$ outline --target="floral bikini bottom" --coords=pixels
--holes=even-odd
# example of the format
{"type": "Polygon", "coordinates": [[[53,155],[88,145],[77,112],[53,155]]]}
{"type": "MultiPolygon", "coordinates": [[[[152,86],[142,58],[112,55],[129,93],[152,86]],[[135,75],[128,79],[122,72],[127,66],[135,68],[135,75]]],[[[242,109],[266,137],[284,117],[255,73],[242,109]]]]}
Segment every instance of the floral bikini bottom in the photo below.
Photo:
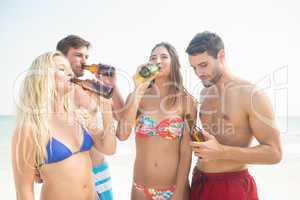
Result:
{"type": "Polygon", "coordinates": [[[170,200],[172,196],[173,195],[175,190],[175,186],[173,186],[170,188],[165,189],[161,189],[149,188],[142,185],[138,184],[135,182],[134,181],[133,185],[136,190],[143,191],[146,196],[149,197],[149,200],[170,200]]]}

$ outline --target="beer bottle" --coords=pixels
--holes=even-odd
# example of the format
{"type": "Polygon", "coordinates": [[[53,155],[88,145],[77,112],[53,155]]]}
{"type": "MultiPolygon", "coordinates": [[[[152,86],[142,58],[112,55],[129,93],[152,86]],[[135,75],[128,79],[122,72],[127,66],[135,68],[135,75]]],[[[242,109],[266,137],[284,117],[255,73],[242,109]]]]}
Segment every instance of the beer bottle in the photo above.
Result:
{"type": "Polygon", "coordinates": [[[139,72],[139,75],[144,78],[148,78],[149,77],[160,70],[160,65],[158,64],[149,64],[147,65],[142,67],[139,72]]]}
{"type": "Polygon", "coordinates": [[[112,66],[104,64],[99,63],[99,64],[84,65],[84,69],[85,69],[91,72],[92,73],[96,74],[96,73],[100,74],[104,76],[113,76],[115,72],[115,68],[112,66]]]}
{"type": "Polygon", "coordinates": [[[192,127],[190,134],[192,138],[193,141],[201,142],[205,141],[205,139],[203,133],[203,128],[200,117],[200,105],[201,107],[200,103],[198,103],[197,108],[197,112],[195,121],[193,126],[192,127]]]}
{"type": "Polygon", "coordinates": [[[113,87],[109,85],[105,85],[98,81],[94,80],[86,79],[88,80],[83,80],[76,78],[72,78],[70,81],[82,87],[83,89],[88,90],[104,97],[105,98],[110,99],[112,96],[113,91],[113,87]]]}
{"type": "Polygon", "coordinates": [[[205,141],[204,138],[203,134],[202,133],[202,129],[200,128],[196,125],[194,125],[191,131],[192,140],[194,141],[201,142],[205,141]]]}

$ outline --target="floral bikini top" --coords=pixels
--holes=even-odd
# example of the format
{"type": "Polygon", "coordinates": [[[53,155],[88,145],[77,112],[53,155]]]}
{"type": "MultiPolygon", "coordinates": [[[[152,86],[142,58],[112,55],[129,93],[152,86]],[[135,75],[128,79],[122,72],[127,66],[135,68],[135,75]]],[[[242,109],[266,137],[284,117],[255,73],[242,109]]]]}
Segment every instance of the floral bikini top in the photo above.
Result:
{"type": "Polygon", "coordinates": [[[184,120],[181,116],[177,115],[174,117],[166,118],[158,122],[155,121],[151,116],[143,114],[138,115],[137,123],[135,128],[136,132],[136,135],[140,137],[145,137],[158,136],[162,137],[166,139],[170,139],[172,140],[178,138],[180,139],[183,133],[184,125],[184,120]]]}

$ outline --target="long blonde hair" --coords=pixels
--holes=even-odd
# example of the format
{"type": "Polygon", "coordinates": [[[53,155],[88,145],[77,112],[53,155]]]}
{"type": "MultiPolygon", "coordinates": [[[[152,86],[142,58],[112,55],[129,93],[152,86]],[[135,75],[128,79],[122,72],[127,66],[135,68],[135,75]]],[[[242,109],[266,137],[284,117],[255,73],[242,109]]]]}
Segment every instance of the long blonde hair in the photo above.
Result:
{"type": "MultiPolygon", "coordinates": [[[[16,151],[17,157],[22,156],[24,161],[29,160],[28,158],[34,156],[35,163],[33,167],[38,167],[42,165],[47,158],[46,149],[46,145],[50,138],[48,124],[48,115],[51,110],[51,102],[55,101],[58,95],[56,87],[54,72],[54,65],[55,67],[54,58],[56,56],[60,56],[64,57],[62,53],[58,52],[49,52],[39,56],[34,60],[29,69],[21,86],[20,96],[17,108],[17,130],[16,132],[18,140],[16,144],[16,151]],[[28,144],[26,144],[26,137],[31,137],[30,139],[33,143],[33,147],[28,148],[28,144]],[[24,134],[29,132],[22,129],[29,126],[30,130],[29,134],[24,134]],[[20,150],[25,153],[22,155],[19,154],[20,150]],[[32,152],[28,152],[28,149],[32,149],[32,152]]],[[[70,98],[64,98],[64,107],[67,112],[70,108],[70,98]]]]}

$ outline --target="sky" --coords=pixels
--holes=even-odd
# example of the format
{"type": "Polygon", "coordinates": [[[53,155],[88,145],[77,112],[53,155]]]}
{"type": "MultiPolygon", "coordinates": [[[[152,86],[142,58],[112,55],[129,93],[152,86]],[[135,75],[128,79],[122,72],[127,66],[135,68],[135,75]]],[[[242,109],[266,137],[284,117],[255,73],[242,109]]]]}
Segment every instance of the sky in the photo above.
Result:
{"type": "Polygon", "coordinates": [[[173,0],[153,0],[149,1],[139,0],[109,0],[87,1],[67,0],[63,1],[53,0],[49,1],[27,0],[2,0],[0,8],[0,45],[1,66],[0,89],[2,95],[0,107],[0,114],[14,114],[16,100],[21,81],[25,71],[36,57],[46,52],[55,50],[56,44],[62,38],[70,34],[76,34],[91,42],[93,47],[90,51],[90,63],[102,62],[114,65],[118,70],[118,82],[124,98],[133,90],[133,83],[131,78],[138,65],[147,62],[151,50],[154,45],[162,41],[170,42],[177,49],[180,59],[185,85],[191,93],[196,95],[201,90],[201,85],[189,65],[185,49],[192,38],[196,33],[208,30],[216,33],[221,36],[225,44],[226,58],[229,68],[234,74],[261,86],[269,96],[277,115],[300,115],[300,96],[298,78],[300,70],[298,55],[295,54],[300,52],[300,17],[298,2],[289,0],[242,1],[234,0],[221,1],[213,0],[208,1],[192,0],[177,1],[173,0]]]}

